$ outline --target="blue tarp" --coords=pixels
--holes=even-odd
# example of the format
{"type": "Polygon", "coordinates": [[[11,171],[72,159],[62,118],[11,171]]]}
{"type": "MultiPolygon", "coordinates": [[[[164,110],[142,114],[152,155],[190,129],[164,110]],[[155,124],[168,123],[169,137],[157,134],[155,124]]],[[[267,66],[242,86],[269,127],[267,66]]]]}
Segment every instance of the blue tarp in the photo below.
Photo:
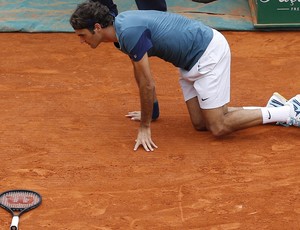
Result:
{"type": "MultiPolygon", "coordinates": [[[[73,30],[69,24],[69,17],[79,3],[83,2],[83,0],[4,0],[0,0],[0,31],[5,32],[14,32],[18,31],[25,32],[72,32],[73,30]]],[[[218,0],[208,4],[197,3],[190,0],[167,0],[168,11],[177,13],[199,20],[212,27],[221,30],[254,30],[249,7],[247,0],[218,0]]],[[[127,10],[136,9],[135,0],[116,0],[114,1],[118,6],[119,12],[127,10]]]]}
{"type": "Polygon", "coordinates": [[[13,31],[36,32],[67,32],[72,30],[69,24],[69,16],[75,8],[77,4],[81,2],[80,0],[11,0],[3,1],[5,0],[0,0],[0,31],[13,31]]]}

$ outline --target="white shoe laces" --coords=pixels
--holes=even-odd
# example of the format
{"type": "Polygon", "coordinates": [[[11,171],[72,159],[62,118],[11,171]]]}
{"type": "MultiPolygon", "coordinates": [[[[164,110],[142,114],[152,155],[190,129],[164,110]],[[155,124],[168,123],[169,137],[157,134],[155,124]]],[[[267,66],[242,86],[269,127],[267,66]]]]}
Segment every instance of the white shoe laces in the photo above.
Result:
{"type": "Polygon", "coordinates": [[[291,125],[295,126],[300,127],[300,119],[298,118],[291,117],[290,120],[290,125],[291,125]]]}

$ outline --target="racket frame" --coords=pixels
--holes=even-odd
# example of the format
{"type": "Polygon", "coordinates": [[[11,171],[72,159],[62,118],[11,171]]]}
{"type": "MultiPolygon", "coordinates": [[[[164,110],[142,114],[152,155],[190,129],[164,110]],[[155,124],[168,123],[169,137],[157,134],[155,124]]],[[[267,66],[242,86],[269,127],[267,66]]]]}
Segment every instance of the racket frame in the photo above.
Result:
{"type": "Polygon", "coordinates": [[[10,225],[10,230],[18,230],[18,226],[20,217],[22,214],[27,212],[38,207],[42,202],[42,198],[40,194],[34,191],[21,189],[16,189],[18,190],[9,190],[4,192],[0,194],[0,198],[4,196],[5,196],[5,194],[22,192],[23,193],[31,193],[38,197],[39,201],[35,204],[26,208],[11,208],[1,203],[0,202],[0,207],[1,207],[7,211],[10,212],[13,217],[12,218],[11,227],[10,225]],[[20,212],[16,214],[15,212],[20,212]]]}

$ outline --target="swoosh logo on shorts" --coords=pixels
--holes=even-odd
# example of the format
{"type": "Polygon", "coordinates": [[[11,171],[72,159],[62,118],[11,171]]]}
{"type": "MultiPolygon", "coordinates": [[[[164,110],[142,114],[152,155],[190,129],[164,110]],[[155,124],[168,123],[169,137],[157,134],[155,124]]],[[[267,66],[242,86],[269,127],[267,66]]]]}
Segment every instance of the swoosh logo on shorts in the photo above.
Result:
{"type": "Polygon", "coordinates": [[[202,101],[205,101],[209,99],[210,98],[201,98],[202,101]]]}

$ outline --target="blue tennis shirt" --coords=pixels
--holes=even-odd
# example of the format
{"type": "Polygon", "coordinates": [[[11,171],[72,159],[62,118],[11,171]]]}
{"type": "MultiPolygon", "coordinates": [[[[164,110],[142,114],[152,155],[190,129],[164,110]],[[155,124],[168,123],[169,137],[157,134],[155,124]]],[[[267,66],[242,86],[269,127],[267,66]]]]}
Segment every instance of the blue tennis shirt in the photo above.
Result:
{"type": "Polygon", "coordinates": [[[129,56],[134,61],[138,61],[147,53],[149,57],[156,56],[166,61],[171,63],[175,66],[189,71],[197,62],[201,56],[202,56],[213,37],[213,32],[211,28],[196,20],[189,19],[180,15],[172,13],[149,10],[144,11],[140,10],[138,11],[128,11],[120,13],[115,19],[114,25],[119,45],[120,50],[129,56]]]}

